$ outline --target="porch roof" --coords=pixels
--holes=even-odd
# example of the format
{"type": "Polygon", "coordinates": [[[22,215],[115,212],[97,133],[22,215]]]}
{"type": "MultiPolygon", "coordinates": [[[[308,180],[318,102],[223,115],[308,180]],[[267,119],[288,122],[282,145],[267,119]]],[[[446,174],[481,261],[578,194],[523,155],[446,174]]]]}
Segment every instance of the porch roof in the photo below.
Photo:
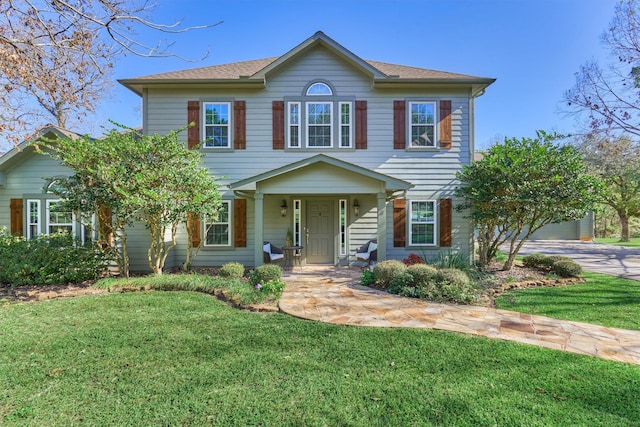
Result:
{"type": "Polygon", "coordinates": [[[259,182],[278,177],[287,173],[295,171],[300,171],[313,165],[324,164],[333,166],[358,175],[379,181],[384,185],[386,191],[399,191],[408,190],[414,186],[412,183],[347,162],[322,154],[318,154],[283,166],[230,184],[229,185],[230,190],[247,191],[255,191],[259,182]]]}

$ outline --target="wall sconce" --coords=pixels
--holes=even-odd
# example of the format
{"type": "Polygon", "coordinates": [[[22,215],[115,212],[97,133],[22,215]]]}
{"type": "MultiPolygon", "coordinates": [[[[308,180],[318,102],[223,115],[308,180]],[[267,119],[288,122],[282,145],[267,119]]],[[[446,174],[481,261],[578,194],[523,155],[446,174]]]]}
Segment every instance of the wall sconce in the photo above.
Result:
{"type": "Polygon", "coordinates": [[[281,204],[280,207],[280,212],[282,217],[285,217],[287,214],[287,204],[285,199],[283,199],[281,204]]]}
{"type": "Polygon", "coordinates": [[[358,217],[360,212],[359,211],[360,206],[359,203],[358,199],[354,199],[353,206],[353,208],[354,216],[358,217]]]}

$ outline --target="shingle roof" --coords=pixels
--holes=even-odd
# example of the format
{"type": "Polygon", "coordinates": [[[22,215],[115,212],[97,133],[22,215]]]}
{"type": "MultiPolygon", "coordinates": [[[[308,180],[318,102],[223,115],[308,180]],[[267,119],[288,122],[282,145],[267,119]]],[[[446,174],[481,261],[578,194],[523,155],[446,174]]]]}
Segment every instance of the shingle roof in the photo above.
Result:
{"type": "MultiPolygon", "coordinates": [[[[135,78],[134,80],[159,81],[160,80],[166,81],[173,80],[177,81],[184,80],[233,80],[251,76],[278,59],[277,57],[268,58],[217,65],[162,73],[143,76],[135,78]]],[[[402,79],[470,79],[479,78],[474,76],[448,72],[414,67],[400,65],[383,62],[368,60],[364,60],[370,65],[377,69],[388,76],[393,76],[402,79]]]]}

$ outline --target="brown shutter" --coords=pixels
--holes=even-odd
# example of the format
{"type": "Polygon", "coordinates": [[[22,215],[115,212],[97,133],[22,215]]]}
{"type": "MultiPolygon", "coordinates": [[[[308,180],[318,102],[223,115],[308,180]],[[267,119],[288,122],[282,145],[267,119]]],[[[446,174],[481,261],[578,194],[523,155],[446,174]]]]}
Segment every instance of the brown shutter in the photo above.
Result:
{"type": "Polygon", "coordinates": [[[440,207],[439,211],[440,219],[439,223],[440,227],[440,247],[450,247],[452,244],[452,199],[440,199],[440,207]]]}
{"type": "Polygon", "coordinates": [[[394,199],[393,207],[394,239],[394,247],[406,247],[406,199],[394,199]]]}
{"type": "Polygon", "coordinates": [[[199,215],[193,212],[189,212],[187,219],[187,227],[191,230],[192,247],[197,248],[201,245],[201,224],[199,215]]]}
{"type": "Polygon", "coordinates": [[[196,124],[188,129],[188,148],[192,149],[197,146],[200,142],[200,101],[188,101],[188,124],[196,124]]]}
{"type": "Polygon", "coordinates": [[[113,246],[113,237],[112,218],[111,207],[104,205],[100,205],[98,209],[98,228],[99,238],[103,240],[101,240],[101,244],[104,248],[108,247],[113,246]]]}
{"type": "Polygon", "coordinates": [[[451,114],[452,110],[452,104],[451,100],[441,100],[440,103],[440,149],[450,149],[452,146],[452,118],[451,114]]]}
{"type": "Polygon", "coordinates": [[[246,231],[247,227],[246,214],[246,199],[234,199],[234,247],[246,247],[247,243],[246,231]]]}
{"type": "Polygon", "coordinates": [[[394,142],[394,149],[405,149],[407,144],[406,143],[406,125],[405,100],[395,100],[394,103],[394,118],[393,122],[394,142]]]}
{"type": "Polygon", "coordinates": [[[273,145],[273,149],[284,149],[285,145],[285,128],[284,101],[272,101],[272,115],[273,145]]]}
{"type": "Polygon", "coordinates": [[[356,101],[355,104],[356,111],[355,118],[355,149],[367,149],[367,101],[356,101]]]}
{"type": "Polygon", "coordinates": [[[246,101],[234,101],[234,149],[246,149],[246,101]]]}
{"type": "Polygon", "coordinates": [[[23,234],[23,199],[15,199],[11,198],[10,201],[10,228],[11,234],[22,236],[23,234]]]}

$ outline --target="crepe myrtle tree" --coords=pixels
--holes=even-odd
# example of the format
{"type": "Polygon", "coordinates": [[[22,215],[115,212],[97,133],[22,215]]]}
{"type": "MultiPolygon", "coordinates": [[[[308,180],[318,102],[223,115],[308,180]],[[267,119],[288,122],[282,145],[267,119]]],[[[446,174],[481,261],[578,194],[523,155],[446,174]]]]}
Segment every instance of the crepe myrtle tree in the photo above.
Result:
{"type": "MultiPolygon", "coordinates": [[[[60,161],[75,172],[73,176],[61,180],[57,190],[64,199],[66,207],[75,211],[96,214],[99,220],[100,241],[112,243],[108,245],[117,255],[118,264],[124,276],[128,275],[129,261],[127,250],[127,231],[137,220],[144,224],[150,235],[150,243],[147,255],[149,267],[156,274],[161,274],[169,252],[177,244],[176,235],[179,224],[185,224],[195,216],[205,215],[215,219],[221,202],[216,180],[201,163],[202,153],[188,149],[177,138],[182,129],[162,135],[145,135],[136,130],[121,127],[111,130],[104,138],[94,139],[86,137],[74,140],[64,139],[46,142],[48,149],[43,151],[60,161]],[[113,233],[113,243],[109,239],[108,233],[113,233]]],[[[187,227],[189,241],[191,241],[191,227],[187,227]]]]}
{"type": "Polygon", "coordinates": [[[456,208],[461,211],[468,210],[478,232],[479,256],[479,266],[486,266],[493,260],[501,245],[509,241],[508,257],[503,266],[503,270],[510,270],[517,254],[524,243],[535,231],[548,224],[582,219],[593,206],[600,185],[597,179],[588,175],[580,153],[575,147],[568,145],[557,145],[553,142],[560,139],[560,135],[537,131],[535,138],[505,138],[504,142],[493,146],[486,152],[481,160],[465,167],[456,175],[462,184],[456,190],[456,196],[467,200],[456,208]]]}

